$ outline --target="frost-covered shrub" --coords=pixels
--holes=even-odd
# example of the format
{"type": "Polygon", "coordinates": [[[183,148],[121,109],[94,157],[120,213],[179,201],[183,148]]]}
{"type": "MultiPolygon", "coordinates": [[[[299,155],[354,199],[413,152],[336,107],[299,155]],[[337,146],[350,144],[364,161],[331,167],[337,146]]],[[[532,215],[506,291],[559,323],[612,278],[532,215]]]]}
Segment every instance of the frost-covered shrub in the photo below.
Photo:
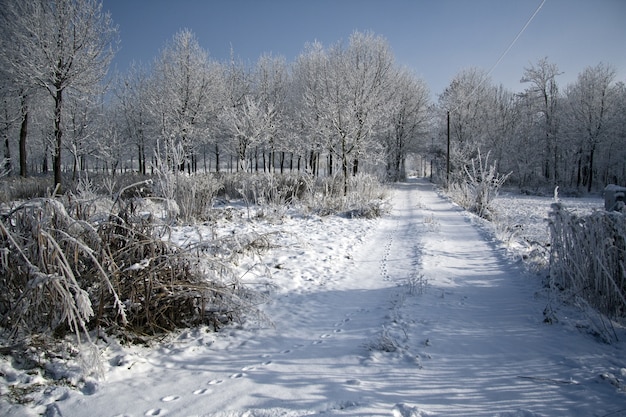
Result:
{"type": "Polygon", "coordinates": [[[589,304],[610,317],[626,317],[626,214],[615,212],[597,211],[589,215],[579,216],[569,211],[559,203],[553,203],[550,215],[551,254],[550,269],[550,281],[552,289],[561,289],[576,298],[581,297],[589,304]]]}
{"type": "Polygon", "coordinates": [[[457,184],[451,184],[449,188],[449,192],[453,199],[460,205],[466,209],[475,213],[479,216],[487,219],[491,219],[491,203],[498,196],[500,189],[511,174],[502,175],[497,172],[496,164],[489,165],[489,152],[483,160],[479,150],[478,157],[471,160],[471,166],[464,168],[465,172],[465,176],[461,182],[457,184]]]}
{"type": "Polygon", "coordinates": [[[313,192],[306,204],[311,211],[323,215],[342,213],[350,217],[358,217],[373,218],[381,216],[388,210],[387,201],[387,189],[376,176],[368,174],[359,174],[350,178],[348,182],[348,193],[344,195],[344,187],[343,178],[338,176],[319,179],[316,183],[313,192]]]}
{"type": "Polygon", "coordinates": [[[208,219],[210,211],[213,206],[214,201],[222,185],[221,180],[210,174],[198,174],[191,176],[182,176],[179,178],[178,187],[175,194],[175,200],[179,208],[180,218],[182,221],[187,223],[196,220],[204,221],[208,219]]]}
{"type": "Polygon", "coordinates": [[[30,177],[26,178],[18,177],[5,177],[0,180],[0,203],[9,203],[16,200],[23,200],[47,196],[50,195],[50,178],[42,176],[40,177],[30,177]]]}
{"type": "MultiPolygon", "coordinates": [[[[3,215],[0,225],[0,327],[16,339],[28,338],[31,334],[62,335],[69,331],[80,337],[96,327],[121,334],[133,339],[141,335],[161,333],[175,328],[206,324],[217,328],[230,321],[243,317],[246,311],[254,311],[251,293],[241,286],[233,272],[229,258],[219,254],[181,248],[165,241],[156,235],[152,218],[137,214],[134,201],[118,200],[118,211],[103,219],[99,215],[96,221],[74,218],[59,199],[48,198],[29,201],[3,215]]],[[[224,247],[229,242],[220,242],[217,246],[224,247]]]]}

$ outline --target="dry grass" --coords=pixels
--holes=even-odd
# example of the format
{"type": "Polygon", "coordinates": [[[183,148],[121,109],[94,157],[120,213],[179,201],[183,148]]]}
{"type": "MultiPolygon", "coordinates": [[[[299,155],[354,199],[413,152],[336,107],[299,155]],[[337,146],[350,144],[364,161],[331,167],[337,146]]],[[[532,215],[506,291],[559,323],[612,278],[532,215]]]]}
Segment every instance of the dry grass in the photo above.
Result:
{"type": "Polygon", "coordinates": [[[626,222],[624,213],[599,211],[583,216],[579,216],[567,210],[560,203],[554,203],[550,214],[551,254],[550,276],[551,286],[566,292],[576,298],[580,298],[602,313],[613,318],[626,316],[626,222]]]}

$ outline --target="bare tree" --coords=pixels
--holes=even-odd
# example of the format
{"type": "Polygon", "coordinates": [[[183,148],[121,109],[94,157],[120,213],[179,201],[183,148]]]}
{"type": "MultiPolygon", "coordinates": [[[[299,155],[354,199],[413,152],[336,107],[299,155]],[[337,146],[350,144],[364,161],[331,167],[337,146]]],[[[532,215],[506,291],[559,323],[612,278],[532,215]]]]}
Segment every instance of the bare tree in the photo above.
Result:
{"type": "Polygon", "coordinates": [[[259,104],[257,100],[250,96],[246,96],[244,104],[236,107],[226,107],[222,115],[222,120],[235,138],[236,152],[238,159],[238,165],[237,169],[243,171],[248,171],[252,168],[248,163],[249,151],[256,146],[260,145],[273,134],[276,115],[273,105],[263,106],[259,104]]]}
{"type": "MultiPolygon", "coordinates": [[[[216,169],[220,170],[220,157],[224,148],[230,148],[231,152],[231,158],[234,154],[238,158],[246,158],[246,155],[241,155],[241,147],[236,133],[237,129],[233,124],[237,114],[247,112],[242,107],[255,103],[252,97],[252,88],[251,77],[248,70],[242,62],[235,60],[234,52],[231,48],[231,55],[229,64],[223,66],[223,86],[221,102],[223,106],[222,110],[219,115],[220,125],[222,129],[221,140],[216,140],[215,145],[216,169]]],[[[237,161],[237,169],[240,169],[241,161],[237,161]]]]}
{"type": "MultiPolygon", "coordinates": [[[[315,111],[313,128],[321,128],[326,139],[330,157],[335,156],[339,159],[344,182],[344,195],[348,190],[348,176],[357,173],[361,159],[369,158],[379,161],[383,156],[382,146],[376,139],[381,130],[387,129],[387,125],[383,122],[388,116],[386,109],[391,100],[391,83],[393,72],[394,58],[387,42],[384,38],[368,33],[355,32],[350,38],[348,46],[338,43],[331,47],[327,53],[327,57],[320,62],[325,66],[320,74],[321,78],[319,85],[314,85],[315,90],[310,91],[315,97],[310,110],[315,111]]],[[[331,169],[333,165],[332,159],[328,164],[331,169]]]]}
{"type": "Polygon", "coordinates": [[[324,93],[323,84],[324,73],[328,65],[328,55],[320,42],[305,44],[305,49],[297,59],[294,65],[294,79],[292,95],[294,102],[296,124],[302,138],[307,138],[297,143],[306,157],[308,169],[315,175],[319,174],[320,153],[326,149],[326,141],[322,116],[322,106],[324,93]]]}
{"type": "Polygon", "coordinates": [[[53,99],[54,105],[54,181],[55,185],[61,186],[61,164],[64,126],[63,115],[64,94],[70,89],[83,94],[91,94],[104,78],[115,50],[117,39],[117,28],[113,25],[110,15],[102,12],[102,3],[96,0],[37,0],[26,2],[14,0],[5,0],[8,19],[13,42],[20,58],[13,61],[10,71],[46,90],[53,99]]]}
{"type": "Polygon", "coordinates": [[[566,94],[568,117],[568,129],[576,138],[577,169],[576,182],[577,186],[586,185],[589,192],[594,182],[595,158],[598,147],[608,140],[611,132],[611,118],[616,114],[614,110],[617,104],[615,97],[618,91],[612,84],[616,76],[616,70],[608,65],[600,63],[596,66],[586,68],[578,77],[577,81],[568,87],[566,94]]]}
{"type": "Polygon", "coordinates": [[[4,149],[0,169],[0,177],[7,175],[11,175],[13,165],[11,151],[11,143],[10,138],[16,124],[20,117],[17,109],[19,109],[19,100],[16,96],[6,81],[5,77],[0,82],[0,133],[4,149]]]}
{"type": "Polygon", "coordinates": [[[390,121],[392,126],[385,138],[384,144],[386,149],[387,165],[387,177],[395,181],[406,179],[405,164],[408,152],[416,152],[419,139],[425,137],[429,116],[428,112],[429,92],[427,85],[405,69],[398,72],[393,84],[393,102],[390,113],[390,121]]]}
{"type": "Polygon", "coordinates": [[[138,164],[138,171],[142,174],[146,174],[148,149],[150,145],[148,138],[150,132],[151,126],[155,124],[151,120],[148,108],[150,83],[149,73],[147,69],[138,64],[133,64],[130,68],[125,76],[118,78],[117,83],[114,89],[115,95],[121,108],[121,115],[124,127],[123,132],[136,147],[136,152],[138,164]]]}
{"type": "Polygon", "coordinates": [[[553,184],[557,184],[559,179],[559,166],[560,156],[558,135],[559,125],[558,115],[559,113],[559,91],[556,77],[562,74],[558,69],[557,65],[549,62],[547,58],[542,58],[537,64],[525,69],[521,82],[532,84],[524,93],[524,96],[531,101],[536,112],[541,115],[541,128],[545,141],[544,163],[543,174],[546,180],[552,180],[553,184]]]}
{"type": "MultiPolygon", "coordinates": [[[[153,98],[153,114],[160,118],[161,132],[164,140],[173,141],[172,145],[182,144],[185,154],[185,161],[189,172],[196,170],[196,148],[199,138],[205,134],[207,117],[212,110],[213,103],[212,96],[218,71],[213,69],[207,53],[199,44],[194,34],[189,30],[182,30],[176,34],[163,50],[160,57],[155,62],[153,83],[155,88],[153,98]]],[[[185,167],[180,165],[181,171],[185,167]]]]}
{"type": "Polygon", "coordinates": [[[270,122],[267,138],[268,156],[267,165],[265,162],[265,152],[263,152],[264,156],[264,170],[266,165],[269,171],[276,170],[276,157],[279,152],[279,160],[281,173],[284,167],[285,152],[288,147],[284,140],[289,136],[286,133],[287,127],[284,119],[286,107],[288,80],[288,76],[287,65],[284,57],[280,56],[273,56],[270,54],[263,54],[257,62],[254,74],[254,88],[258,103],[263,113],[268,116],[272,116],[270,122]]]}
{"type": "MultiPolygon", "coordinates": [[[[440,96],[438,104],[441,130],[440,137],[445,142],[449,136],[449,155],[451,181],[462,181],[465,174],[464,168],[470,164],[472,159],[477,158],[478,148],[485,148],[485,144],[490,134],[490,127],[488,122],[493,115],[491,106],[495,90],[488,75],[482,70],[475,68],[470,68],[459,72],[440,96]]],[[[447,148],[447,143],[443,146],[447,148]]]]}

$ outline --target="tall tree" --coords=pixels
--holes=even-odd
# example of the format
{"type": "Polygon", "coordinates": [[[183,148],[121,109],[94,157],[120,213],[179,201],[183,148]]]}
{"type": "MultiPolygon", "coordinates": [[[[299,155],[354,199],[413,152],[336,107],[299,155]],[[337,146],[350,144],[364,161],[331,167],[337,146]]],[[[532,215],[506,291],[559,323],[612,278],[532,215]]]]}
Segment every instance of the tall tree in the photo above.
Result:
{"type": "MultiPolygon", "coordinates": [[[[216,170],[220,170],[220,158],[223,148],[230,148],[232,157],[233,154],[240,158],[246,159],[246,154],[248,148],[246,144],[246,140],[237,135],[238,127],[233,123],[237,123],[237,114],[258,114],[258,108],[254,109],[257,105],[256,101],[252,98],[252,88],[251,77],[247,68],[242,62],[235,60],[234,51],[231,50],[230,62],[223,66],[223,83],[222,98],[223,108],[219,116],[221,123],[222,131],[222,141],[215,141],[216,170]],[[243,148],[246,152],[242,155],[243,148]]],[[[237,169],[243,168],[247,168],[245,163],[240,159],[237,163],[237,169]]]]}
{"type": "Polygon", "coordinates": [[[138,164],[138,171],[142,174],[146,175],[147,159],[149,143],[148,139],[150,132],[151,126],[156,124],[151,121],[148,109],[149,100],[150,82],[149,73],[147,69],[138,64],[133,63],[125,76],[118,78],[114,91],[118,104],[121,108],[121,116],[123,119],[124,133],[135,146],[138,164]]]}
{"type": "Polygon", "coordinates": [[[385,136],[385,143],[387,162],[387,177],[395,181],[406,179],[406,159],[409,152],[415,152],[420,139],[425,136],[428,120],[429,90],[425,83],[406,70],[400,70],[393,81],[393,98],[390,115],[391,128],[385,136]]]}
{"type": "Polygon", "coordinates": [[[159,117],[161,119],[163,140],[175,142],[169,147],[181,145],[185,154],[185,162],[189,172],[195,171],[198,141],[204,135],[207,128],[207,118],[215,101],[212,96],[218,73],[209,59],[208,54],[199,44],[194,34],[189,30],[182,30],[176,34],[163,50],[160,57],[155,61],[154,74],[155,91],[154,100],[159,117]]]}
{"type": "Polygon", "coordinates": [[[558,118],[559,110],[559,91],[556,77],[562,74],[559,70],[557,65],[549,62],[547,58],[542,58],[536,65],[532,65],[525,69],[521,82],[531,84],[524,93],[524,97],[532,102],[534,111],[541,115],[541,128],[544,139],[545,137],[544,150],[544,163],[543,174],[546,180],[551,180],[553,184],[557,184],[559,180],[559,164],[560,160],[559,139],[558,135],[559,131],[559,122],[558,118]]]}
{"type": "Polygon", "coordinates": [[[254,88],[259,105],[262,111],[267,115],[273,114],[271,121],[272,125],[267,137],[268,155],[268,169],[271,171],[276,169],[276,155],[280,151],[280,166],[282,171],[284,163],[284,156],[287,146],[284,140],[288,136],[285,131],[287,127],[284,122],[285,109],[287,97],[288,77],[287,65],[284,57],[267,54],[263,54],[257,62],[254,74],[254,88]]]}
{"type": "Polygon", "coordinates": [[[12,39],[22,58],[14,61],[12,70],[26,78],[49,93],[54,103],[54,114],[53,118],[55,143],[53,152],[54,180],[55,185],[61,186],[62,151],[64,127],[63,114],[63,103],[66,92],[70,89],[83,94],[91,94],[104,78],[115,50],[117,39],[117,29],[113,24],[109,13],[103,13],[101,1],[93,0],[37,0],[26,2],[14,0],[4,0],[7,4],[7,13],[11,22],[12,39]]]}
{"type": "Polygon", "coordinates": [[[495,90],[488,75],[484,71],[474,68],[470,68],[459,72],[439,97],[439,118],[444,121],[439,125],[444,126],[445,132],[441,132],[440,137],[447,139],[449,134],[449,152],[450,172],[453,178],[457,175],[464,175],[464,167],[471,163],[472,159],[476,157],[480,148],[484,148],[490,135],[490,127],[488,122],[493,115],[491,106],[495,90]]]}
{"type": "Polygon", "coordinates": [[[348,190],[348,176],[358,172],[360,160],[368,158],[382,159],[383,155],[382,147],[376,140],[382,130],[388,129],[388,125],[382,122],[388,117],[388,106],[391,101],[391,84],[393,72],[394,58],[387,41],[383,38],[370,33],[355,32],[351,36],[347,48],[341,43],[334,44],[328,52],[328,58],[324,61],[325,67],[322,73],[320,104],[313,110],[317,111],[316,118],[325,132],[328,142],[329,152],[339,158],[344,184],[344,195],[348,190]]]}
{"type": "Polygon", "coordinates": [[[318,42],[305,44],[305,49],[297,59],[293,67],[294,79],[292,97],[295,103],[295,117],[301,137],[306,139],[297,144],[303,151],[307,161],[306,165],[313,174],[318,175],[321,152],[326,149],[326,135],[324,131],[324,124],[321,116],[324,91],[323,80],[328,63],[328,56],[322,44],[318,42]]]}
{"type": "Polygon", "coordinates": [[[611,123],[617,101],[615,98],[617,91],[612,84],[616,76],[616,70],[608,65],[601,63],[594,67],[587,67],[578,77],[577,81],[567,89],[568,117],[568,129],[576,138],[578,159],[577,186],[586,185],[588,191],[591,191],[594,179],[595,161],[596,152],[603,142],[607,141],[612,128],[611,123]]]}

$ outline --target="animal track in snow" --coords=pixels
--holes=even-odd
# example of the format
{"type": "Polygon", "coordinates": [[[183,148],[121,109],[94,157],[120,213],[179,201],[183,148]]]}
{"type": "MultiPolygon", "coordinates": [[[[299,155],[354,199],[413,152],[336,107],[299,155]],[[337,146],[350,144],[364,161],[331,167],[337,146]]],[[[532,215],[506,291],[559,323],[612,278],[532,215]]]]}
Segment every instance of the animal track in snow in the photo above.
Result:
{"type": "Polygon", "coordinates": [[[165,414],[165,410],[158,408],[154,409],[151,409],[145,412],[145,415],[148,416],[157,416],[165,414]]]}
{"type": "Polygon", "coordinates": [[[206,389],[199,389],[192,392],[195,395],[203,395],[211,393],[213,391],[206,389]]]}
{"type": "Polygon", "coordinates": [[[169,402],[176,401],[180,399],[180,397],[178,396],[172,395],[174,396],[168,396],[161,398],[161,401],[164,402],[169,402]]]}
{"type": "Polygon", "coordinates": [[[212,380],[207,383],[210,385],[217,385],[223,383],[223,380],[219,380],[215,379],[216,380],[212,380]]]}
{"type": "Polygon", "coordinates": [[[240,373],[231,374],[230,379],[239,379],[245,377],[246,375],[246,374],[242,372],[240,373]]]}

